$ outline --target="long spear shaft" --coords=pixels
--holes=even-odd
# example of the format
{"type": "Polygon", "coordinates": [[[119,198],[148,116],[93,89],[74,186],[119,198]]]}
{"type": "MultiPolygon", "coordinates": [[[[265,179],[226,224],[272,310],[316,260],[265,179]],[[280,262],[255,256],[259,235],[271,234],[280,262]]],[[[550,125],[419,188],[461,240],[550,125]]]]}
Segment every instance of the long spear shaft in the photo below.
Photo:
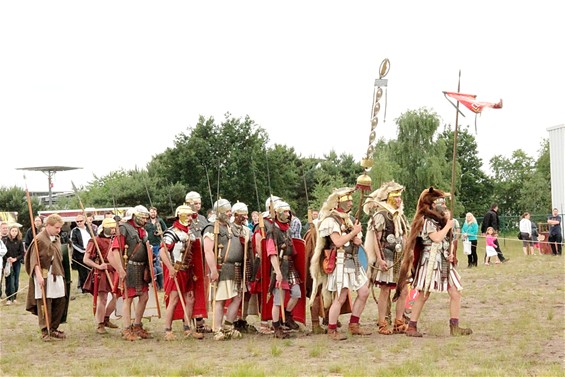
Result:
{"type": "MultiPolygon", "coordinates": [[[[452,165],[451,190],[450,188],[451,194],[451,200],[450,204],[451,214],[451,220],[454,214],[455,192],[456,165],[457,152],[458,132],[458,128],[459,106],[459,101],[457,101],[454,135],[452,165]]],[[[461,70],[459,70],[458,86],[457,90],[458,94],[460,92],[460,88],[461,70]]]]}
{"type": "Polygon", "coordinates": [[[246,231],[246,234],[244,238],[245,239],[244,250],[243,268],[242,287],[242,294],[241,313],[243,318],[244,310],[245,298],[245,294],[247,291],[246,279],[247,279],[246,273],[247,259],[248,247],[249,239],[249,235],[246,231]]]}
{"type": "MultiPolygon", "coordinates": [[[[37,260],[37,265],[41,272],[41,267],[40,260],[39,251],[36,238],[36,233],[34,225],[32,207],[31,203],[31,199],[27,185],[26,178],[24,174],[24,179],[26,195],[26,199],[27,201],[33,238],[34,249],[36,254],[37,260]]],[[[48,336],[50,336],[50,321],[48,312],[47,307],[46,294],[46,290],[45,285],[46,281],[44,278],[44,285],[41,286],[42,294],[43,307],[43,311],[45,318],[47,329],[48,336]]]]}
{"type": "MultiPolygon", "coordinates": [[[[219,226],[219,222],[216,217],[214,224],[214,260],[216,264],[216,268],[217,270],[218,260],[219,226]]],[[[215,329],[216,305],[216,299],[218,286],[218,282],[216,280],[212,285],[213,290],[212,301],[212,315],[213,319],[212,324],[212,329],[215,333],[216,327],[215,329]]]]}
{"type": "Polygon", "coordinates": [[[147,183],[144,178],[143,181],[144,185],[149,201],[150,207],[154,207],[153,206],[151,198],[148,187],[147,183]]]}
{"type": "Polygon", "coordinates": [[[191,321],[188,315],[188,313],[183,293],[181,291],[180,286],[178,280],[179,279],[175,276],[173,280],[177,289],[177,291],[179,298],[183,311],[185,320],[187,325],[189,325],[191,321]]]}
{"type": "Polygon", "coordinates": [[[209,194],[211,202],[211,208],[213,208],[214,203],[213,199],[213,195],[211,189],[211,185],[208,172],[207,166],[204,163],[203,166],[204,166],[207,180],[209,194]]]}
{"type": "Polygon", "coordinates": [[[259,213],[261,210],[261,208],[259,195],[257,183],[255,168],[255,164],[253,160],[252,162],[253,166],[252,168],[254,183],[256,196],[257,202],[257,206],[259,213]]]}
{"type": "MultiPolygon", "coordinates": [[[[120,262],[124,270],[127,271],[127,251],[122,250],[120,232],[120,225],[118,222],[116,225],[116,232],[115,236],[118,240],[118,248],[120,256],[120,262]]],[[[122,281],[122,291],[124,295],[126,302],[129,298],[128,295],[126,279],[125,277],[122,281]]],[[[112,197],[114,209],[115,214],[117,214],[117,209],[116,202],[114,197],[112,197]]],[[[131,324],[127,324],[128,327],[131,324]]]]}
{"type": "MultiPolygon", "coordinates": [[[[92,239],[95,245],[96,250],[101,262],[104,263],[104,259],[97,241],[96,236],[93,231],[92,228],[91,224],[86,224],[92,239]]],[[[82,201],[76,187],[72,181],[71,182],[72,186],[79,203],[82,213],[86,221],[86,216],[85,209],[83,205],[82,201]]],[[[110,277],[108,270],[104,270],[108,281],[112,290],[114,292],[114,288],[112,280],[110,277]]]]}

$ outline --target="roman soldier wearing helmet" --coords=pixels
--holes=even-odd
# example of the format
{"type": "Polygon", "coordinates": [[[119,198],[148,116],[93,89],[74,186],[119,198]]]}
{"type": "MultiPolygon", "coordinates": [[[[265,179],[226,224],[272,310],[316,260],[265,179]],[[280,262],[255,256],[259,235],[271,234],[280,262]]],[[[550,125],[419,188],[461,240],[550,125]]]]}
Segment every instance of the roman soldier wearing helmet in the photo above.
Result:
{"type": "Polygon", "coordinates": [[[288,334],[283,331],[282,324],[292,330],[298,330],[299,326],[293,319],[293,310],[302,296],[300,285],[302,281],[299,273],[295,266],[295,258],[297,255],[290,232],[290,224],[292,217],[290,205],[282,200],[279,200],[273,203],[275,217],[269,222],[265,224],[266,228],[266,241],[265,243],[267,259],[262,261],[262,263],[271,265],[269,292],[273,298],[273,303],[271,313],[273,326],[276,338],[287,338],[288,334]],[[284,304],[283,301],[286,295],[286,291],[290,293],[290,299],[284,307],[284,317],[285,321],[281,321],[281,308],[284,304]]]}
{"type": "Polygon", "coordinates": [[[95,300],[95,317],[97,325],[96,332],[101,335],[106,333],[106,327],[111,328],[119,327],[111,322],[109,318],[116,306],[116,293],[111,288],[117,284],[118,276],[115,269],[108,263],[108,254],[110,250],[110,245],[115,234],[117,224],[115,220],[111,218],[105,218],[102,222],[99,233],[95,238],[88,241],[83,261],[85,265],[91,268],[84,285],[83,290],[92,294],[95,300]],[[107,301],[109,294],[111,298],[109,304],[107,301]]]}
{"type": "Polygon", "coordinates": [[[376,190],[367,197],[363,209],[370,218],[368,225],[368,233],[364,246],[368,256],[368,264],[372,267],[371,278],[376,285],[380,287],[380,293],[378,301],[378,333],[385,335],[396,333],[405,333],[407,326],[404,320],[404,311],[407,292],[407,286],[400,287],[396,285],[404,252],[404,247],[409,228],[408,222],[403,212],[402,193],[405,187],[393,181],[382,183],[380,188],[376,190]],[[390,311],[390,293],[393,288],[400,291],[400,298],[396,303],[393,331],[389,329],[386,316],[390,311]]]}
{"type": "MultiPolygon", "coordinates": [[[[258,225],[254,228],[254,232],[252,238],[252,245],[254,256],[254,260],[252,276],[252,280],[250,283],[250,294],[257,294],[257,301],[259,304],[259,309],[261,316],[261,322],[258,330],[260,334],[267,335],[273,334],[273,331],[269,325],[268,320],[271,319],[271,312],[263,310],[263,304],[266,300],[267,292],[263,290],[262,271],[262,258],[263,252],[261,247],[266,235],[266,228],[267,224],[272,224],[271,212],[273,212],[273,218],[274,216],[274,204],[282,200],[279,196],[270,195],[265,202],[265,211],[260,214],[258,225]]],[[[267,263],[270,269],[270,262],[267,263]]],[[[268,286],[268,279],[266,284],[268,286]]]]}
{"type": "Polygon", "coordinates": [[[167,305],[165,319],[165,340],[173,340],[177,338],[172,331],[172,320],[177,319],[183,319],[184,336],[202,340],[204,335],[190,328],[190,323],[192,318],[196,299],[205,305],[205,292],[203,285],[200,290],[197,282],[202,282],[204,277],[202,267],[203,257],[199,241],[190,231],[191,224],[196,214],[189,205],[180,205],[175,212],[175,220],[172,226],[164,232],[159,254],[166,269],[164,280],[165,287],[165,301],[167,305]]]}
{"type": "Polygon", "coordinates": [[[191,233],[195,235],[195,237],[200,238],[202,237],[202,231],[208,223],[208,221],[205,216],[204,216],[199,213],[201,209],[202,205],[202,200],[200,194],[194,191],[191,191],[186,194],[185,199],[185,205],[190,206],[196,215],[195,216],[192,221],[190,228],[191,233]]]}
{"type": "MultiPolygon", "coordinates": [[[[185,204],[191,207],[195,214],[193,217],[192,222],[190,227],[190,231],[196,238],[200,239],[200,244],[202,248],[202,232],[204,228],[209,222],[206,217],[199,213],[202,207],[202,199],[200,193],[193,191],[189,191],[185,197],[185,204]]],[[[196,330],[201,333],[210,333],[212,330],[205,322],[202,316],[196,316],[196,330]]],[[[209,283],[208,273],[204,278],[207,292],[208,291],[209,283]]]]}
{"type": "MultiPolygon", "coordinates": [[[[251,232],[246,223],[248,218],[248,208],[246,204],[238,201],[232,207],[232,228],[234,232],[234,235],[238,236],[244,250],[243,274],[242,279],[243,299],[244,301],[241,312],[238,312],[240,318],[234,322],[234,328],[241,332],[249,332],[251,328],[247,322],[246,319],[249,313],[249,301],[251,297],[249,290],[250,281],[252,280],[253,258],[253,253],[251,245],[251,232]]],[[[258,314],[256,311],[251,314],[258,314]]]]}
{"type": "Polygon", "coordinates": [[[121,280],[124,284],[123,294],[124,300],[123,318],[124,328],[122,335],[125,340],[132,340],[145,339],[152,336],[142,327],[142,317],[149,298],[149,284],[152,279],[147,277],[145,271],[149,266],[150,257],[148,252],[152,252],[149,247],[147,232],[144,227],[149,217],[149,211],[142,205],[137,205],[132,210],[127,212],[119,226],[117,234],[112,241],[109,261],[118,272],[121,280]],[[138,297],[133,326],[131,322],[131,307],[134,297],[138,297]]]}
{"type": "Polygon", "coordinates": [[[229,222],[232,211],[231,203],[225,199],[220,198],[213,206],[216,216],[215,224],[208,224],[203,231],[203,239],[205,256],[210,272],[210,278],[213,288],[210,292],[213,303],[213,317],[214,340],[225,340],[241,337],[241,333],[234,328],[234,322],[237,316],[237,312],[241,303],[243,262],[244,256],[244,248],[239,238],[240,234],[238,229],[229,222]],[[227,308],[224,322],[224,305],[227,300],[231,300],[227,308]]]}
{"type": "MultiPolygon", "coordinates": [[[[414,278],[412,285],[419,293],[413,305],[406,335],[413,337],[422,337],[422,333],[417,331],[417,322],[425,303],[431,292],[449,293],[450,298],[449,308],[450,312],[450,332],[452,336],[472,334],[472,329],[459,327],[459,317],[462,285],[461,278],[456,269],[457,259],[450,239],[454,221],[446,214],[447,208],[444,200],[450,195],[436,188],[431,187],[422,191],[419,198],[415,214],[407,240],[398,281],[398,286],[404,286],[410,277],[414,278]]],[[[397,300],[400,292],[396,290],[393,300],[397,300]]]]}
{"type": "Polygon", "coordinates": [[[321,282],[324,305],[331,301],[328,316],[328,334],[331,340],[343,340],[347,337],[337,332],[337,323],[341,308],[348,298],[349,290],[357,291],[357,296],[353,303],[349,326],[349,332],[353,335],[367,335],[371,334],[360,327],[359,320],[369,295],[368,280],[364,270],[359,263],[358,249],[362,242],[361,237],[362,225],[357,221],[353,222],[350,215],[352,205],[352,194],[355,189],[346,187],[333,191],[325,201],[319,214],[318,234],[316,248],[311,261],[310,270],[313,280],[311,297],[316,297],[318,286],[321,282]]]}

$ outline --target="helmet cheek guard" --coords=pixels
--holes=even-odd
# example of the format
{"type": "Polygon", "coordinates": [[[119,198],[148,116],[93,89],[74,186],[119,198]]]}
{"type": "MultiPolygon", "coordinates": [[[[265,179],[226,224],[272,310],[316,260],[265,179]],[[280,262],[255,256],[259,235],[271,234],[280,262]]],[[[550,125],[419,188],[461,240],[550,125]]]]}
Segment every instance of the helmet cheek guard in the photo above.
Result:
{"type": "Polygon", "coordinates": [[[291,212],[290,205],[284,201],[280,200],[281,201],[276,202],[274,207],[275,213],[276,216],[278,221],[282,223],[288,223],[292,217],[291,212]]]}
{"type": "Polygon", "coordinates": [[[228,222],[229,220],[227,213],[231,211],[231,205],[229,201],[225,199],[220,198],[219,200],[215,202],[213,206],[213,210],[215,211],[217,218],[218,219],[223,222],[228,222]]]}
{"type": "Polygon", "coordinates": [[[190,206],[186,205],[182,205],[176,208],[175,215],[179,221],[182,225],[187,226],[191,223],[193,218],[197,217],[197,213],[194,212],[190,206]]]}
{"type": "Polygon", "coordinates": [[[146,207],[142,206],[143,205],[139,205],[133,208],[133,219],[136,225],[140,227],[144,226],[146,222],[149,217],[149,212],[146,207]]]}

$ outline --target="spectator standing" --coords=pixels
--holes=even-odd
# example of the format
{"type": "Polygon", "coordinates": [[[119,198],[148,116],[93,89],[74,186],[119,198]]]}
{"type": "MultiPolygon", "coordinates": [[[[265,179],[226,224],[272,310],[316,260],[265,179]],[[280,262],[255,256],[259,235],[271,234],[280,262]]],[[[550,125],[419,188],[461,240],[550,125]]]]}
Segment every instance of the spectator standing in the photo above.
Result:
{"type": "Polygon", "coordinates": [[[477,241],[478,229],[478,225],[475,216],[470,212],[466,214],[465,222],[462,227],[462,237],[463,241],[467,240],[471,242],[471,254],[468,255],[468,267],[477,267],[478,260],[477,251],[477,247],[478,239],[477,241]]]}
{"type": "MultiPolygon", "coordinates": [[[[492,227],[498,235],[500,231],[498,211],[498,204],[493,203],[489,211],[485,215],[483,221],[481,225],[481,232],[484,236],[488,227],[492,227]]],[[[495,242],[495,247],[499,261],[503,263],[507,262],[510,258],[505,258],[502,252],[497,238],[495,242]]]]}
{"type": "Polygon", "coordinates": [[[248,224],[248,226],[251,232],[253,232],[256,225],[258,224],[259,220],[259,212],[257,211],[253,211],[251,214],[251,220],[248,224]]]}
{"type": "Polygon", "coordinates": [[[149,210],[149,221],[144,225],[148,235],[148,239],[152,247],[154,271],[156,279],[157,286],[159,290],[162,290],[164,286],[163,281],[163,268],[159,256],[160,247],[163,234],[167,227],[162,218],[158,217],[158,211],[156,207],[151,207],[149,210]]]}
{"type": "Polygon", "coordinates": [[[304,234],[306,234],[310,228],[311,224],[315,224],[317,221],[319,214],[320,213],[316,210],[312,210],[311,213],[312,222],[310,223],[310,221],[307,222],[304,228],[304,234]]]}
{"type": "Polygon", "coordinates": [[[6,247],[5,247],[9,232],[9,228],[7,222],[3,221],[0,224],[0,235],[2,243],[0,246],[2,248],[0,252],[0,298],[2,295],[2,283],[4,279],[4,269],[5,263],[3,259],[3,258],[7,252],[7,251],[6,247]]]}
{"type": "MultiPolygon", "coordinates": [[[[27,231],[24,238],[24,246],[25,250],[29,249],[30,246],[33,239],[33,232],[31,226],[27,231]]],[[[43,220],[40,216],[36,216],[34,219],[34,224],[31,225],[35,228],[35,234],[39,234],[43,227],[43,220]]]]}
{"type": "Polygon", "coordinates": [[[526,211],[522,216],[519,225],[520,232],[521,236],[524,255],[530,255],[533,253],[533,249],[531,247],[532,231],[532,227],[530,219],[530,214],[526,211]]]}
{"type": "Polygon", "coordinates": [[[554,208],[551,215],[548,218],[548,222],[551,226],[549,233],[548,243],[549,241],[554,256],[562,255],[562,239],[561,218],[558,214],[558,209],[554,208]]]}
{"type": "Polygon", "coordinates": [[[11,264],[11,268],[12,270],[9,276],[5,277],[6,287],[7,305],[17,304],[17,293],[19,289],[19,280],[21,265],[21,263],[24,257],[24,249],[21,232],[18,224],[12,224],[9,228],[9,233],[5,241],[4,241],[4,237],[2,237],[5,244],[7,249],[7,253],[3,258],[4,265],[11,264]]]}
{"type": "MultiPolygon", "coordinates": [[[[96,235],[98,230],[98,225],[94,223],[94,217],[93,213],[89,212],[87,213],[86,214],[86,221],[87,229],[92,229],[93,233],[91,234],[96,235]]],[[[90,230],[89,233],[90,235],[90,230]]]]}
{"type": "Polygon", "coordinates": [[[300,219],[293,213],[291,217],[290,228],[291,239],[292,238],[296,238],[300,239],[302,238],[301,234],[302,226],[300,219]]]}
{"type": "Polygon", "coordinates": [[[6,246],[2,240],[0,240],[0,298],[1,296],[1,282],[3,278],[3,257],[7,252],[6,246]]]}
{"type": "Polygon", "coordinates": [[[75,220],[77,225],[71,232],[71,240],[73,248],[73,257],[72,255],[74,269],[78,270],[79,278],[77,288],[81,290],[81,292],[86,293],[82,288],[87,278],[89,270],[84,264],[83,260],[87,242],[91,239],[91,235],[86,226],[84,215],[78,215],[75,220]]]}

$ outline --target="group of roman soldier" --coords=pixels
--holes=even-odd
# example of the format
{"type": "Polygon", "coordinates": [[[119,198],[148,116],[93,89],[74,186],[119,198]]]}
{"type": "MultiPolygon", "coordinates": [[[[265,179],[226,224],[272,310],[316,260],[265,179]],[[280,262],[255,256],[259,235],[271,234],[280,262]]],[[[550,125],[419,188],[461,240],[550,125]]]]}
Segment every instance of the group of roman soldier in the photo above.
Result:
{"type": "MultiPolygon", "coordinates": [[[[351,335],[370,335],[369,331],[360,326],[360,319],[373,283],[380,286],[378,332],[385,335],[396,333],[419,336],[414,324],[404,319],[404,304],[412,269],[401,268],[406,242],[410,227],[403,212],[401,196],[404,187],[394,182],[387,182],[367,197],[363,204],[363,211],[369,216],[368,233],[364,245],[362,239],[362,225],[351,215],[353,187],[334,190],[324,203],[317,219],[309,228],[304,240],[291,237],[289,227],[293,214],[288,203],[275,195],[267,198],[265,211],[252,231],[247,225],[248,208],[245,204],[220,198],[213,204],[214,218],[208,219],[198,213],[201,206],[201,196],[195,192],[188,193],[184,204],[176,208],[174,224],[162,232],[159,256],[164,266],[165,314],[165,340],[177,339],[172,324],[175,319],[183,320],[183,336],[203,340],[205,333],[212,333],[215,340],[225,340],[242,337],[242,332],[255,331],[284,339],[301,327],[296,322],[306,323],[306,308],[310,306],[312,333],[327,333],[332,340],[346,340],[346,335],[338,331],[340,314],[351,313],[348,330],[351,335]],[[245,321],[249,314],[259,315],[262,324],[256,328],[245,321]],[[395,290],[396,308],[394,315],[390,315],[390,290],[395,290]],[[359,252],[364,248],[368,262],[364,267],[359,252]],[[210,326],[203,322],[211,310],[210,326]]],[[[123,297],[122,319],[124,326],[121,336],[128,341],[152,337],[142,326],[142,320],[149,298],[150,284],[154,279],[152,253],[144,227],[149,217],[147,209],[140,205],[135,207],[118,223],[113,219],[105,219],[102,224],[103,231],[88,243],[87,253],[90,260],[93,294],[97,295],[97,332],[104,333],[106,327],[116,327],[109,319],[118,297],[123,297]]],[[[422,296],[427,298],[433,285],[422,296]]],[[[156,289],[153,293],[159,307],[156,289]]]]}

